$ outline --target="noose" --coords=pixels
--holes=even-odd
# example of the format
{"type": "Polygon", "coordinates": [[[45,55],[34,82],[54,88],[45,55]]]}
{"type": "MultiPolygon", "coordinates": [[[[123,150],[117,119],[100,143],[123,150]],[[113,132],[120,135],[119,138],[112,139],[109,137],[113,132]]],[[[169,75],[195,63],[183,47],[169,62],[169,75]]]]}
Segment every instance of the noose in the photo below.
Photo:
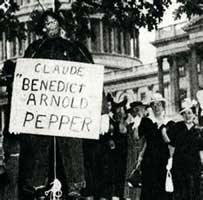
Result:
{"type": "Polygon", "coordinates": [[[50,196],[50,200],[60,200],[61,195],[62,197],[62,192],[61,188],[62,188],[61,182],[57,179],[56,174],[56,138],[54,135],[54,179],[52,183],[51,184],[52,188],[46,191],[45,190],[45,195],[48,196],[50,196]]]}

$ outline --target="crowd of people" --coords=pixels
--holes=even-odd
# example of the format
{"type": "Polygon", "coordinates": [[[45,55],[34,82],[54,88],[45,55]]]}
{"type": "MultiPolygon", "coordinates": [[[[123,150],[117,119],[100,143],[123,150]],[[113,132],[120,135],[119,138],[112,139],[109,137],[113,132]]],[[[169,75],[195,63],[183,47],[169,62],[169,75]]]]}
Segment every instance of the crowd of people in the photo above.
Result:
{"type": "MultiPolygon", "coordinates": [[[[203,150],[203,141],[201,125],[197,119],[197,104],[187,99],[183,103],[180,112],[182,116],[182,121],[177,122],[166,117],[165,110],[166,99],[158,92],[152,95],[148,104],[138,101],[129,103],[127,98],[124,98],[122,102],[117,103],[110,94],[103,95],[102,126],[99,140],[85,140],[70,138],[56,138],[56,141],[50,136],[40,136],[25,134],[16,135],[9,133],[8,127],[9,123],[10,104],[8,104],[4,137],[5,166],[8,166],[8,162],[12,159],[12,156],[19,156],[19,161],[14,162],[16,166],[15,182],[19,187],[12,193],[13,185],[9,186],[10,196],[4,199],[12,199],[12,195],[18,190],[18,200],[31,200],[50,197],[45,195],[45,192],[50,189],[50,184],[53,183],[55,174],[60,181],[62,189],[62,194],[61,199],[68,199],[81,196],[86,197],[92,196],[97,199],[102,198],[123,197],[129,170],[136,161],[136,168],[140,168],[142,176],[141,200],[200,200],[200,190],[201,172],[200,151],[203,150]],[[166,191],[166,177],[167,171],[171,171],[174,190],[170,192],[166,191]],[[132,140],[141,141],[142,147],[138,156],[136,154],[137,149],[132,140]],[[54,147],[56,147],[57,160],[56,169],[53,169],[53,161],[54,147]]],[[[27,58],[38,58],[55,59],[90,63],[94,63],[91,55],[85,47],[79,43],[65,39],[60,36],[61,24],[62,20],[55,13],[47,11],[43,14],[39,22],[41,29],[42,38],[31,44],[26,51],[24,57],[27,58]]],[[[7,62],[4,68],[4,73],[7,74],[7,87],[10,103],[12,94],[13,72],[14,67],[11,62],[7,62]]],[[[13,173],[12,169],[7,168],[7,173],[10,177],[13,173]]],[[[9,185],[6,181],[1,181],[3,185],[9,185]]],[[[3,170],[2,174],[6,175],[3,170]]]]}
{"type": "MultiPolygon", "coordinates": [[[[156,93],[151,96],[148,105],[145,105],[141,102],[132,102],[129,109],[126,108],[127,101],[123,100],[120,104],[116,104],[111,100],[112,107],[109,113],[110,125],[113,125],[115,132],[109,130],[108,134],[113,133],[113,140],[115,144],[118,141],[117,136],[119,134],[124,136],[125,135],[129,138],[143,141],[137,161],[136,168],[141,170],[141,179],[142,183],[140,200],[201,200],[201,172],[202,168],[201,157],[201,150],[203,150],[203,130],[201,126],[202,120],[201,111],[201,98],[198,99],[200,103],[194,100],[187,98],[182,101],[181,108],[179,113],[183,120],[176,120],[166,118],[165,108],[166,100],[160,93],[156,93]],[[172,181],[172,190],[168,191],[166,177],[169,170],[172,181]]],[[[123,141],[122,151],[118,152],[120,161],[120,165],[127,166],[127,160],[122,159],[123,152],[127,153],[128,149],[130,148],[127,143],[123,141]]],[[[119,150],[119,145],[116,146],[119,150]]],[[[127,173],[123,170],[122,173],[127,173]]]]}

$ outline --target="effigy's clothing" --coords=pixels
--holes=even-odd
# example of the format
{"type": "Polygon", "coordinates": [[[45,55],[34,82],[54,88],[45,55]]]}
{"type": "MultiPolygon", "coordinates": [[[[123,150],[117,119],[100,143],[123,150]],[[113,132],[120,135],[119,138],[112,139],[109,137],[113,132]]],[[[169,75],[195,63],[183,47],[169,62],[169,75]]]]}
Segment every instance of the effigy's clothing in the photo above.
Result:
{"type": "Polygon", "coordinates": [[[165,191],[166,169],[167,161],[168,163],[169,153],[168,144],[164,142],[161,131],[163,127],[167,127],[169,125],[168,124],[158,127],[157,123],[153,122],[150,118],[144,117],[141,122],[138,128],[139,133],[140,137],[144,136],[146,141],[147,146],[141,163],[142,179],[142,185],[141,200],[165,200],[169,198],[169,196],[165,191]]]}
{"type": "MultiPolygon", "coordinates": [[[[54,139],[50,136],[41,136],[22,134],[20,137],[20,151],[19,174],[19,192],[20,200],[24,200],[31,199],[29,188],[41,185],[47,185],[53,181],[54,177],[54,151],[53,153],[54,139]]],[[[62,138],[56,137],[56,145],[57,149],[56,153],[56,177],[61,181],[63,194],[66,196],[68,192],[73,190],[76,183],[80,186],[85,179],[85,175],[83,149],[83,142],[81,139],[69,138],[62,138]]],[[[45,39],[40,39],[30,44],[25,53],[24,58],[31,58],[54,59],[80,62],[93,63],[92,57],[86,48],[82,44],[64,39],[60,37],[45,39]]]]}
{"type": "Polygon", "coordinates": [[[172,175],[173,177],[175,190],[174,191],[175,200],[200,200],[200,177],[201,167],[199,151],[203,149],[203,139],[200,132],[194,126],[188,129],[184,121],[179,121],[181,122],[177,122],[172,130],[170,137],[171,139],[171,143],[175,148],[173,159],[172,175]]]}
{"type": "Polygon", "coordinates": [[[27,58],[37,58],[52,59],[63,60],[80,62],[93,63],[93,60],[90,53],[88,51],[81,43],[77,42],[73,42],[69,40],[59,37],[55,37],[57,38],[40,39],[30,44],[25,53],[24,57],[27,58]]]}

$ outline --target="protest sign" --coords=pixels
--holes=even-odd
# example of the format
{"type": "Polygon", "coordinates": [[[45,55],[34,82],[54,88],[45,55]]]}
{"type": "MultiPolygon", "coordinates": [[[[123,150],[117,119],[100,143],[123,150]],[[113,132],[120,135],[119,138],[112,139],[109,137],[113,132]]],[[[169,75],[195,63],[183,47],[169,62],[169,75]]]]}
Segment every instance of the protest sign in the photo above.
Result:
{"type": "Polygon", "coordinates": [[[100,65],[57,60],[41,59],[18,59],[15,72],[11,106],[11,112],[9,130],[11,132],[16,132],[32,134],[46,135],[83,138],[98,139],[99,135],[101,115],[102,94],[103,86],[103,73],[104,67],[100,65]]]}

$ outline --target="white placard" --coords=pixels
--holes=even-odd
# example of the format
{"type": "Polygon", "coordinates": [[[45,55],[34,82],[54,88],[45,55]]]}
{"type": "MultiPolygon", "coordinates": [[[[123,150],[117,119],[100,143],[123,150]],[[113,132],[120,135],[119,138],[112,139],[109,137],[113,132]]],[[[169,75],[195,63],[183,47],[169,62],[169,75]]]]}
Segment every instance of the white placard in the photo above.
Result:
{"type": "Polygon", "coordinates": [[[18,59],[15,72],[13,89],[11,106],[11,110],[9,131],[32,134],[46,135],[83,138],[95,139],[99,138],[101,115],[103,80],[104,67],[102,65],[90,64],[57,60],[41,59],[18,59]]]}

